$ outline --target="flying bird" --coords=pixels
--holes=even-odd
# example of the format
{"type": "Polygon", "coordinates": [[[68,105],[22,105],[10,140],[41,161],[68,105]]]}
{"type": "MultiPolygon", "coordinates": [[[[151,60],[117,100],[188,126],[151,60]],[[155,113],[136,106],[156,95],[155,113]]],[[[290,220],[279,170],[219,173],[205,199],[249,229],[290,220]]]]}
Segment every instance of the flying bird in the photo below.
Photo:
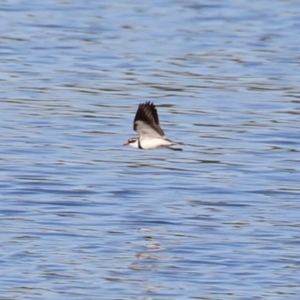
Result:
{"type": "Polygon", "coordinates": [[[163,131],[159,125],[159,120],[157,111],[154,104],[150,102],[147,102],[139,104],[134,120],[133,124],[133,128],[139,135],[139,137],[130,138],[124,145],[128,145],[132,147],[146,150],[160,148],[168,148],[177,151],[181,151],[181,148],[175,148],[171,146],[178,144],[166,138],[163,131]]]}

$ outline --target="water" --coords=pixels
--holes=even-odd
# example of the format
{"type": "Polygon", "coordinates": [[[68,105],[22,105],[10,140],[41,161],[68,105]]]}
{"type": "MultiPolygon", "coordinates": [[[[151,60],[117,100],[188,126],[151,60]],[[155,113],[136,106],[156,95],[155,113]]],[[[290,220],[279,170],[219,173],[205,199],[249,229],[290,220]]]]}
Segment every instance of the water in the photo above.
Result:
{"type": "Polygon", "coordinates": [[[300,129],[299,64],[299,3],[295,1],[230,1],[157,1],[147,2],[75,1],[48,0],[39,2],[9,1],[0,3],[1,45],[1,101],[0,120],[1,202],[0,299],[219,299],[300,299],[299,222],[300,129]],[[165,150],[143,151],[121,146],[128,138],[133,136],[132,123],[138,103],[152,100],[158,109],[163,129],[170,139],[185,143],[182,153],[165,150]]]}

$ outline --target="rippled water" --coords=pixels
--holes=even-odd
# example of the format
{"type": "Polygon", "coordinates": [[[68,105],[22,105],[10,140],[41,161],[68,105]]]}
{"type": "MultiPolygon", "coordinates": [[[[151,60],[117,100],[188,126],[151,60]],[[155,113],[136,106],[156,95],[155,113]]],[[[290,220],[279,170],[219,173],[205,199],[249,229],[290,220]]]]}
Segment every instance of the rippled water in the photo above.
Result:
{"type": "Polygon", "coordinates": [[[300,238],[299,203],[300,163],[299,16],[300,4],[296,1],[173,1],[84,1],[47,0],[36,2],[15,1],[0,2],[1,70],[0,76],[1,98],[0,122],[1,200],[0,299],[9,299],[300,299],[299,252],[300,238]],[[128,138],[133,136],[132,123],[138,103],[152,100],[158,108],[163,129],[170,139],[185,143],[183,152],[175,152],[166,150],[144,151],[121,146],[128,138]]]}

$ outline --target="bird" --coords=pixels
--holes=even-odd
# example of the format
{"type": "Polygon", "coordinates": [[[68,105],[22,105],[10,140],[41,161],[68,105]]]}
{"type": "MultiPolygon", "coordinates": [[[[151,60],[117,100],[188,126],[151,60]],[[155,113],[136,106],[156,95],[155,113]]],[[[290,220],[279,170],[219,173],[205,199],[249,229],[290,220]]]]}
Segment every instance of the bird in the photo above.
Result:
{"type": "Polygon", "coordinates": [[[129,139],[123,146],[130,146],[136,148],[147,150],[159,148],[167,148],[176,151],[182,151],[182,148],[175,148],[171,146],[178,144],[166,138],[164,132],[159,125],[159,119],[158,115],[157,110],[153,102],[148,101],[144,103],[140,103],[137,110],[134,120],[133,125],[133,130],[138,133],[139,137],[134,137],[129,139]]]}

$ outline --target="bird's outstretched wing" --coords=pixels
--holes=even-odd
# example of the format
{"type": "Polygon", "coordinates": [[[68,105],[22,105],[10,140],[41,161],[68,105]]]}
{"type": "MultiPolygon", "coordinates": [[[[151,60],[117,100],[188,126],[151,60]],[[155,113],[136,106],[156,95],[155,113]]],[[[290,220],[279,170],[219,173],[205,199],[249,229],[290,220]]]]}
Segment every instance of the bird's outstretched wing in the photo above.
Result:
{"type": "Polygon", "coordinates": [[[139,104],[134,121],[133,129],[140,135],[140,137],[144,136],[153,137],[164,137],[164,133],[162,129],[160,128],[159,124],[159,120],[158,116],[157,111],[154,104],[150,102],[144,102],[146,103],[139,104]]]}

